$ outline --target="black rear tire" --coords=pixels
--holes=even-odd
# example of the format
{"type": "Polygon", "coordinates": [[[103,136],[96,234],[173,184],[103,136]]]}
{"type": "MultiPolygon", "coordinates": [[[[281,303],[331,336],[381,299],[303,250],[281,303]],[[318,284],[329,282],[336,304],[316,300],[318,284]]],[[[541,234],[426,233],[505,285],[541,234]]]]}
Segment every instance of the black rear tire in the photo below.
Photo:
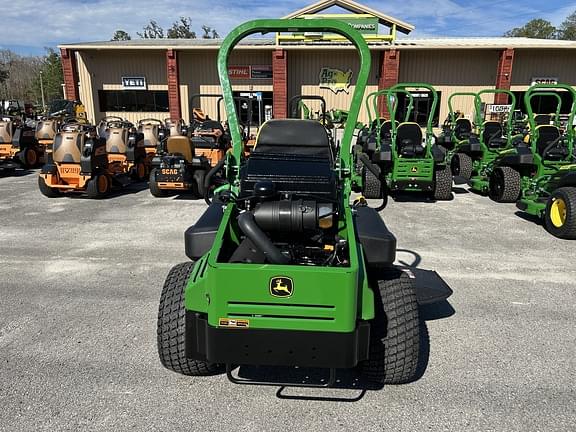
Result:
{"type": "Polygon", "coordinates": [[[185,354],[185,322],[184,291],[194,266],[194,262],[186,262],[174,266],[170,271],[167,277],[161,294],[157,325],[157,342],[159,357],[163,366],[174,372],[190,376],[206,376],[222,372],[222,365],[212,364],[204,361],[187,358],[185,354]]]}
{"type": "Polygon", "coordinates": [[[506,166],[496,167],[492,172],[489,179],[489,197],[493,200],[500,203],[514,203],[520,198],[521,180],[520,173],[512,167],[506,166]]]}
{"type": "Polygon", "coordinates": [[[34,168],[39,165],[40,157],[38,153],[35,149],[31,147],[27,147],[22,151],[18,154],[19,160],[22,166],[27,169],[34,168]]]}
{"type": "Polygon", "coordinates": [[[153,168],[151,172],[149,178],[149,187],[151,194],[155,197],[166,197],[169,193],[165,190],[160,189],[157,182],[156,183],[156,178],[157,168],[153,168]]]}
{"type": "Polygon", "coordinates": [[[552,192],[547,204],[544,216],[544,223],[547,231],[556,237],[564,239],[576,239],[576,187],[562,187],[552,192]],[[555,218],[551,215],[554,202],[562,199],[562,209],[554,209],[563,213],[563,217],[559,221],[557,214],[555,218]]]}
{"type": "Polygon", "coordinates": [[[453,155],[451,162],[451,167],[452,175],[464,178],[464,179],[469,181],[472,175],[473,167],[473,163],[472,158],[468,155],[464,153],[457,153],[453,155]]]}
{"type": "Polygon", "coordinates": [[[391,269],[381,275],[382,279],[372,284],[375,296],[376,316],[371,322],[371,335],[369,359],[360,364],[361,372],[368,380],[383,384],[402,384],[412,381],[417,377],[419,364],[420,326],[418,307],[414,283],[407,274],[397,269],[391,269]]]}
{"type": "Polygon", "coordinates": [[[92,199],[96,199],[104,197],[110,190],[111,186],[110,182],[110,178],[103,174],[99,174],[94,176],[87,182],[86,187],[86,193],[88,197],[92,199]]]}
{"type": "MultiPolygon", "coordinates": [[[[363,172],[364,180],[364,189],[363,194],[365,198],[370,199],[378,199],[382,198],[383,189],[382,186],[381,175],[377,176],[371,171],[364,166],[363,172]]],[[[375,165],[374,166],[380,173],[380,168],[375,165]]]]}
{"type": "Polygon", "coordinates": [[[38,183],[39,189],[42,194],[43,195],[49,198],[55,198],[61,196],[61,192],[57,189],[51,187],[47,185],[43,177],[39,176],[38,177],[38,183]]]}
{"type": "Polygon", "coordinates": [[[435,178],[434,191],[433,195],[435,200],[448,200],[452,199],[452,173],[449,167],[447,166],[442,168],[435,171],[435,178]]]}

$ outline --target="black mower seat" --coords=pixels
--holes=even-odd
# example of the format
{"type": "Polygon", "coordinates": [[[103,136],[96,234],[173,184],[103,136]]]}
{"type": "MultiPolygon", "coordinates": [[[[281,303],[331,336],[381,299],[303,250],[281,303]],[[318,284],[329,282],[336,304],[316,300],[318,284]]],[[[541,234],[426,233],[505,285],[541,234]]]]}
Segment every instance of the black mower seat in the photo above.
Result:
{"type": "Polygon", "coordinates": [[[166,145],[166,149],[169,154],[177,155],[181,155],[188,163],[192,162],[194,155],[194,150],[192,142],[187,136],[171,136],[167,138],[166,145]]]}
{"type": "Polygon", "coordinates": [[[537,126],[542,125],[550,125],[550,124],[552,120],[552,115],[550,114],[536,114],[534,118],[535,123],[537,126]]]}
{"type": "Polygon", "coordinates": [[[86,135],[84,133],[76,131],[70,131],[66,132],[62,132],[57,134],[54,139],[52,157],[54,162],[61,163],[80,163],[81,159],[81,153],[83,148],[86,135]]]}
{"type": "Polygon", "coordinates": [[[488,147],[493,148],[500,148],[506,145],[506,139],[503,139],[503,130],[502,126],[499,122],[495,121],[486,121],[484,123],[483,138],[484,142],[488,147]]]}
{"type": "Polygon", "coordinates": [[[425,153],[425,149],[422,145],[422,141],[423,137],[422,130],[419,124],[411,122],[404,123],[401,123],[396,130],[396,147],[399,154],[404,157],[417,157],[421,156],[425,153]]]}
{"type": "Polygon", "coordinates": [[[4,121],[0,121],[0,144],[8,144],[12,143],[13,131],[13,126],[12,121],[6,120],[4,121]]]}
{"type": "Polygon", "coordinates": [[[224,128],[220,122],[208,119],[198,124],[195,128],[192,136],[192,140],[196,148],[210,149],[219,148],[225,148],[227,143],[227,142],[221,138],[224,136],[224,128]]]}
{"type": "Polygon", "coordinates": [[[454,132],[455,137],[459,140],[464,140],[470,137],[472,130],[472,124],[470,120],[466,118],[458,118],[455,123],[454,132]]]}
{"type": "MultiPolygon", "coordinates": [[[[380,132],[380,136],[381,140],[388,141],[392,140],[391,139],[392,129],[392,121],[385,121],[381,126],[380,132]]],[[[398,123],[396,120],[396,124],[398,125],[398,123]]]]}
{"type": "Polygon", "coordinates": [[[127,146],[129,131],[125,128],[108,128],[105,133],[106,139],[106,151],[109,153],[121,154],[125,154],[127,150],[127,146]]]}
{"type": "Polygon", "coordinates": [[[144,147],[156,147],[159,143],[158,135],[159,129],[159,124],[144,124],[139,127],[139,132],[143,133],[144,137],[144,147]]]}
{"type": "Polygon", "coordinates": [[[371,128],[373,130],[377,129],[379,123],[381,125],[387,121],[386,118],[382,117],[378,118],[372,121],[371,128]]]}
{"type": "Polygon", "coordinates": [[[564,159],[568,156],[568,149],[560,140],[561,135],[559,130],[557,127],[550,125],[538,125],[536,129],[538,136],[536,144],[536,148],[541,157],[545,159],[545,160],[556,161],[564,159]],[[546,151],[546,148],[556,141],[558,145],[552,147],[546,151]]]}
{"type": "Polygon", "coordinates": [[[266,122],[260,127],[253,153],[260,153],[284,154],[297,155],[303,155],[327,158],[331,158],[331,151],[329,138],[325,128],[321,123],[313,120],[291,119],[274,119],[266,122]]]}

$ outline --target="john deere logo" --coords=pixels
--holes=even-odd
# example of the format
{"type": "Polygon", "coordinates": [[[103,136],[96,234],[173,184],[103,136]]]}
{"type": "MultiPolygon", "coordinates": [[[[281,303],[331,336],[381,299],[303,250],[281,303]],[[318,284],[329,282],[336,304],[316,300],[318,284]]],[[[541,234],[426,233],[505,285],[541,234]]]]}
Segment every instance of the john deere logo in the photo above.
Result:
{"type": "Polygon", "coordinates": [[[269,287],[271,295],[277,297],[290,297],[293,293],[293,282],[291,278],[279,276],[271,278],[269,287]]]}
{"type": "Polygon", "coordinates": [[[413,166],[411,169],[412,174],[413,173],[417,173],[418,172],[418,168],[417,166],[413,166]]]}
{"type": "Polygon", "coordinates": [[[336,94],[342,91],[349,93],[349,89],[351,82],[352,74],[352,70],[349,69],[346,73],[338,69],[323,67],[320,72],[319,81],[320,79],[320,88],[324,88],[332,90],[336,94]]]}

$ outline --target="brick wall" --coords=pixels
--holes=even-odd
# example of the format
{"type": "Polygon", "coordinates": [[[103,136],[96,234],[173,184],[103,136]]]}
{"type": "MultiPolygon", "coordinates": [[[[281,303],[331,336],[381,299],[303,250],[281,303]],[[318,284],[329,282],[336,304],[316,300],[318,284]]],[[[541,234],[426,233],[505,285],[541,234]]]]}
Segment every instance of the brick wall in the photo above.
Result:
{"type": "Polygon", "coordinates": [[[65,88],[65,95],[67,99],[72,100],[79,100],[78,77],[76,62],[75,52],[62,47],[61,51],[61,55],[63,72],[65,88]]]}
{"type": "Polygon", "coordinates": [[[181,110],[179,84],[178,57],[177,51],[171,49],[166,52],[167,75],[168,81],[168,90],[169,106],[170,118],[175,119],[179,119],[182,117],[181,110]]]}
{"type": "Polygon", "coordinates": [[[273,82],[273,114],[274,118],[287,118],[287,52],[281,49],[276,49],[272,54],[273,82]]]}
{"type": "MultiPolygon", "coordinates": [[[[398,83],[399,75],[400,52],[394,48],[389,50],[383,51],[381,55],[379,80],[378,85],[378,90],[386,89],[391,87],[398,83]]],[[[378,101],[378,107],[380,115],[386,118],[389,118],[388,108],[384,97],[380,97],[378,101]]]]}

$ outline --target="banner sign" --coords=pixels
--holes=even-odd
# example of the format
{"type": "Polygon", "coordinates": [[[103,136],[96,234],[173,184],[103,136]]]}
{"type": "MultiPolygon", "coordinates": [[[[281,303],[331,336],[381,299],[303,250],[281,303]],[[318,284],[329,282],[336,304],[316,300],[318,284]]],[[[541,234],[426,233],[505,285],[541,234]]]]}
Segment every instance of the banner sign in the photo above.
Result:
{"type": "Polygon", "coordinates": [[[231,80],[251,80],[272,79],[272,65],[258,65],[248,66],[240,65],[238,66],[228,66],[228,73],[231,80]]]}
{"type": "Polygon", "coordinates": [[[558,78],[556,77],[533,77],[531,80],[531,85],[540,84],[558,84],[558,78]]]}
{"type": "Polygon", "coordinates": [[[250,66],[228,66],[228,72],[230,79],[234,80],[235,79],[250,79],[250,66]]]}
{"type": "Polygon", "coordinates": [[[146,79],[145,77],[122,77],[122,88],[125,90],[147,90],[146,79]]]}
{"type": "Polygon", "coordinates": [[[349,93],[349,89],[351,82],[352,74],[352,70],[349,69],[346,73],[338,69],[326,67],[323,67],[320,72],[319,79],[319,87],[332,90],[336,94],[342,91],[349,93]]]}

